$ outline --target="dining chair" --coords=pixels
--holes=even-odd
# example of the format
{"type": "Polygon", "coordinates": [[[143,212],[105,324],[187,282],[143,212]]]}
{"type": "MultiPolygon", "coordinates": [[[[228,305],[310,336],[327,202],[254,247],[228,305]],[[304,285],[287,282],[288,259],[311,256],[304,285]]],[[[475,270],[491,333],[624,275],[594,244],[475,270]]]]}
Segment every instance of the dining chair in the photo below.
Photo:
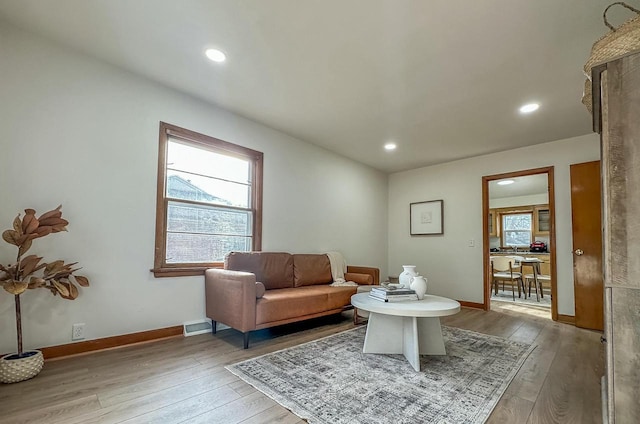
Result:
{"type": "Polygon", "coordinates": [[[528,288],[529,296],[531,296],[531,290],[532,282],[535,287],[536,293],[536,297],[537,301],[540,301],[540,298],[544,299],[544,293],[543,289],[542,282],[551,282],[551,276],[546,274],[542,274],[538,273],[537,266],[534,266],[533,269],[534,274],[524,274],[524,280],[528,288]],[[535,283],[537,279],[537,287],[535,283]]]}
{"type": "Polygon", "coordinates": [[[516,255],[506,255],[504,256],[513,260],[513,268],[522,271],[522,266],[521,262],[525,260],[525,257],[516,255]]]}
{"type": "Polygon", "coordinates": [[[526,300],[527,296],[527,293],[525,289],[525,281],[523,277],[524,272],[523,271],[523,261],[525,260],[525,256],[513,255],[507,255],[505,256],[513,260],[512,268],[517,271],[521,274],[522,290],[523,296],[526,300]]]}
{"type": "Polygon", "coordinates": [[[491,258],[492,278],[492,285],[497,295],[499,282],[502,281],[502,290],[505,291],[505,282],[511,282],[512,296],[515,302],[515,289],[514,284],[517,284],[519,299],[521,296],[521,288],[526,295],[523,277],[522,276],[522,272],[513,270],[519,268],[520,266],[514,258],[505,256],[496,256],[491,258]]]}

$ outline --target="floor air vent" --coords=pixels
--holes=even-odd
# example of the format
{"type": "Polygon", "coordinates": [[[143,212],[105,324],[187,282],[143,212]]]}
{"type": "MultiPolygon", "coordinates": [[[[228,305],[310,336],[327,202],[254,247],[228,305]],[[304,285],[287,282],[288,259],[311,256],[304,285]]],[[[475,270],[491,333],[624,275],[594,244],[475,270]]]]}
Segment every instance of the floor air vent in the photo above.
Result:
{"type": "Polygon", "coordinates": [[[185,323],[183,327],[183,333],[185,337],[190,336],[202,334],[209,333],[211,332],[212,326],[210,322],[206,321],[198,321],[194,322],[185,323]]]}

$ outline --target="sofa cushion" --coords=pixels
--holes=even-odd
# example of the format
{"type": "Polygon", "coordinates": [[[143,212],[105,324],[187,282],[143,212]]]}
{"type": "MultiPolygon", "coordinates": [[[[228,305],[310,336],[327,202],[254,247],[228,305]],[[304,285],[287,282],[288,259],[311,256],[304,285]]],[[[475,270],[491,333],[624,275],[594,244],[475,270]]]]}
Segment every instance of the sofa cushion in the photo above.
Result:
{"type": "Polygon", "coordinates": [[[329,284],[333,281],[331,273],[331,268],[328,256],[325,254],[294,254],[293,257],[294,281],[294,287],[298,287],[305,286],[323,284],[329,284]]]}
{"type": "Polygon", "coordinates": [[[289,288],[293,287],[293,258],[291,254],[283,252],[231,252],[225,258],[225,269],[250,272],[256,275],[256,281],[262,282],[267,290],[282,288],[289,288]]]}
{"type": "Polygon", "coordinates": [[[331,310],[340,309],[350,304],[350,297],[356,293],[357,287],[331,287],[327,285],[314,285],[294,288],[267,290],[262,298],[258,299],[256,303],[256,325],[267,323],[281,321],[293,318],[316,314],[331,310]]]}
{"type": "MultiPolygon", "coordinates": [[[[335,309],[344,307],[351,304],[351,296],[357,293],[358,286],[343,286],[333,287],[327,286],[328,292],[328,309],[335,309]]],[[[321,285],[316,287],[322,287],[321,285]]]]}

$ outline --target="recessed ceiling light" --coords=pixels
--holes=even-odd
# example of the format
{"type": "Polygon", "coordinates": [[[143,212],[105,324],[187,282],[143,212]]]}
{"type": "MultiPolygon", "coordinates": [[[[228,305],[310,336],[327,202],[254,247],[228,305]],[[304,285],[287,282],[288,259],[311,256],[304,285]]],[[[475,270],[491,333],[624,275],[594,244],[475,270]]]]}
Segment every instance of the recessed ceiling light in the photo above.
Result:
{"type": "Polygon", "coordinates": [[[531,103],[523,105],[519,109],[520,113],[527,114],[525,113],[530,113],[536,111],[539,107],[540,105],[537,103],[531,103]]]}
{"type": "Polygon", "coordinates": [[[397,147],[398,146],[394,143],[390,142],[384,145],[385,150],[390,151],[395,150],[397,147]]]}
{"type": "Polygon", "coordinates": [[[220,62],[224,62],[226,59],[226,55],[221,51],[217,49],[211,48],[210,48],[205,51],[206,56],[212,61],[220,63],[220,62]]]}
{"type": "Polygon", "coordinates": [[[496,184],[500,185],[509,185],[514,183],[516,181],[512,180],[504,180],[496,182],[498,183],[496,184]]]}

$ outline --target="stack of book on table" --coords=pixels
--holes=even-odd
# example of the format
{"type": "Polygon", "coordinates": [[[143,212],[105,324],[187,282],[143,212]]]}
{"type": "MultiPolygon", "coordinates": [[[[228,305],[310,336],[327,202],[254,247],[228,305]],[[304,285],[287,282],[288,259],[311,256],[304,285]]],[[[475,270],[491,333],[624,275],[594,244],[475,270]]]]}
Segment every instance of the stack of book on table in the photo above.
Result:
{"type": "Polygon", "coordinates": [[[385,287],[373,287],[370,292],[370,297],[373,299],[384,302],[393,302],[413,300],[418,300],[417,294],[414,290],[405,288],[385,287]]]}

